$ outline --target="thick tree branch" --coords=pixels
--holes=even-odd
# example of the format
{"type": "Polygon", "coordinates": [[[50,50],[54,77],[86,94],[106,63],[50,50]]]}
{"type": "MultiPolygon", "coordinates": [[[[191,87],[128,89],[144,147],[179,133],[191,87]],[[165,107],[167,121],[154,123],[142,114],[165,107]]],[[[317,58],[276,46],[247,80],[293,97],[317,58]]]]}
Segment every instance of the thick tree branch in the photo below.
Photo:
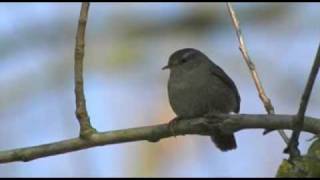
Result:
{"type": "MultiPolygon", "coordinates": [[[[97,146],[101,146],[103,145],[146,140],[152,142],[156,142],[161,139],[171,137],[173,136],[167,124],[161,124],[159,125],[135,128],[98,133],[93,134],[86,139],[77,138],[41,145],[23,148],[4,151],[0,151],[0,163],[5,163],[17,161],[30,161],[39,158],[75,151],[97,146]]],[[[292,129],[293,127],[292,121],[295,115],[249,115],[245,114],[235,115],[228,115],[224,114],[208,119],[200,118],[178,121],[175,127],[175,135],[183,135],[190,134],[207,135],[215,129],[218,128],[226,132],[235,132],[246,129],[268,128],[271,129],[292,129]]],[[[305,117],[305,121],[302,130],[316,134],[320,134],[320,119],[316,119],[311,117],[305,117]]]]}
{"type": "MultiPolygon", "coordinates": [[[[235,13],[231,4],[232,3],[227,3],[227,8],[233,23],[233,25],[235,29],[239,43],[239,48],[246,63],[249,68],[251,75],[253,79],[260,98],[263,103],[266,110],[268,114],[273,114],[275,113],[274,108],[272,104],[270,99],[267,96],[260,80],[254,64],[251,60],[244,42],[244,39],[240,28],[240,24],[235,13]]],[[[286,143],[288,144],[289,140],[289,138],[288,138],[283,130],[279,130],[278,132],[286,143]]],[[[271,129],[270,129],[265,132],[271,131],[271,129]]]]}
{"type": "Polygon", "coordinates": [[[300,156],[300,152],[298,148],[298,144],[299,144],[298,140],[303,126],[305,113],[306,111],[309,100],[313,87],[315,80],[319,70],[320,64],[320,43],[317,52],[309,77],[303,94],[301,98],[300,106],[296,117],[293,121],[293,126],[294,130],[291,137],[288,147],[286,150],[287,153],[289,150],[290,157],[289,159],[291,160],[295,158],[300,156]]]}
{"type": "Polygon", "coordinates": [[[89,3],[87,2],[83,2],[81,6],[80,16],[79,19],[77,32],[76,36],[75,53],[74,75],[75,79],[75,85],[76,107],[76,116],[79,122],[80,126],[80,137],[86,137],[91,134],[97,131],[91,126],[89,117],[86,108],[86,103],[84,94],[83,81],[83,59],[84,55],[85,37],[85,32],[89,7],[89,3]]]}

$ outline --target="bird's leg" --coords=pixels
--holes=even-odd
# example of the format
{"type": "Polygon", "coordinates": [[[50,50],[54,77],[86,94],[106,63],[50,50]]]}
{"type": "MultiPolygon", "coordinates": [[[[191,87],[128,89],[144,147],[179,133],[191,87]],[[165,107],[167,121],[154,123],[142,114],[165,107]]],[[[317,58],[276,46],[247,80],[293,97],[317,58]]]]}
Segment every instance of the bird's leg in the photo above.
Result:
{"type": "Polygon", "coordinates": [[[204,118],[219,118],[219,114],[222,114],[216,111],[211,111],[203,115],[204,118]]]}
{"type": "Polygon", "coordinates": [[[213,126],[211,127],[218,128],[220,129],[219,124],[223,121],[223,117],[221,117],[222,113],[217,111],[211,111],[203,115],[204,118],[210,119],[214,119],[214,121],[211,121],[213,126]]]}
{"type": "Polygon", "coordinates": [[[169,128],[173,136],[176,137],[174,129],[175,127],[174,126],[176,125],[177,121],[179,121],[183,119],[182,117],[178,116],[174,118],[168,123],[168,128],[169,128]]]}

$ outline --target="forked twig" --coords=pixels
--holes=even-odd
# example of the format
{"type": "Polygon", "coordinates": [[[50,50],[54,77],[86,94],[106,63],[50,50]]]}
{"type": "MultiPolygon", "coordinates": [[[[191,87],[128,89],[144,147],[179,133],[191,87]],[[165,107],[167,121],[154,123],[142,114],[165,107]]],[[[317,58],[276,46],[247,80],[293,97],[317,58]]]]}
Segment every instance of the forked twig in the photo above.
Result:
{"type": "Polygon", "coordinates": [[[319,45],[315,59],[310,73],[309,76],[304,92],[301,98],[300,106],[297,114],[293,121],[293,132],[289,142],[288,146],[285,150],[285,152],[290,154],[289,160],[292,160],[300,156],[300,152],[298,148],[299,143],[298,140],[302,129],[304,124],[304,120],[305,114],[309,100],[313,87],[320,65],[320,43],[319,45]]]}
{"type": "MultiPolygon", "coordinates": [[[[241,32],[240,25],[234,10],[233,9],[231,3],[227,3],[227,8],[233,23],[233,25],[235,29],[239,43],[239,48],[244,59],[246,63],[249,68],[251,75],[253,79],[260,98],[263,103],[266,110],[268,114],[273,114],[275,113],[274,108],[272,104],[270,99],[267,96],[260,80],[254,64],[249,56],[248,52],[245,45],[243,36],[241,32]]],[[[283,130],[278,131],[284,141],[288,144],[289,142],[289,138],[288,138],[283,130]]]]}
{"type": "Polygon", "coordinates": [[[87,111],[86,107],[86,103],[84,94],[83,81],[83,59],[84,55],[85,39],[85,32],[87,21],[89,7],[89,3],[87,2],[83,2],[81,6],[80,16],[79,19],[77,32],[76,36],[75,55],[74,53],[75,59],[74,69],[75,81],[75,85],[76,107],[76,116],[79,122],[80,126],[80,137],[85,137],[97,131],[91,126],[91,125],[89,117],[87,111]]]}
{"type": "MultiPolygon", "coordinates": [[[[66,153],[109,144],[116,144],[128,142],[142,141],[143,140],[151,142],[156,142],[164,138],[173,137],[172,133],[168,127],[168,124],[161,124],[157,125],[133,128],[94,133],[90,137],[90,141],[79,138],[68,139],[56,142],[28,147],[0,151],[0,164],[18,161],[23,161],[25,162],[40,158],[66,153]]],[[[282,115],[278,114],[276,115],[254,114],[243,114],[231,115],[227,114],[222,118],[224,119],[219,126],[224,129],[227,129],[233,132],[248,129],[264,128],[277,129],[292,129],[292,122],[295,115],[282,115]]],[[[209,126],[217,122],[217,120],[221,121],[221,119],[214,119],[197,118],[193,119],[179,121],[175,126],[175,136],[188,134],[192,135],[196,134],[201,135],[210,128],[209,126]]],[[[320,119],[309,117],[306,116],[303,130],[311,133],[318,134],[320,133],[320,119]]]]}

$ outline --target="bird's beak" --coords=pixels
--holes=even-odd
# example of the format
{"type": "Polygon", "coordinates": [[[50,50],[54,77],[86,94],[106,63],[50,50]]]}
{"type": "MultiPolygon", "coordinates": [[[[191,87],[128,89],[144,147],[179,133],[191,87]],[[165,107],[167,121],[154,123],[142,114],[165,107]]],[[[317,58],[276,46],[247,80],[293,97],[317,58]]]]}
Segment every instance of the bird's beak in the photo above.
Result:
{"type": "Polygon", "coordinates": [[[162,66],[162,70],[169,69],[170,67],[171,66],[167,65],[163,67],[162,66]]]}

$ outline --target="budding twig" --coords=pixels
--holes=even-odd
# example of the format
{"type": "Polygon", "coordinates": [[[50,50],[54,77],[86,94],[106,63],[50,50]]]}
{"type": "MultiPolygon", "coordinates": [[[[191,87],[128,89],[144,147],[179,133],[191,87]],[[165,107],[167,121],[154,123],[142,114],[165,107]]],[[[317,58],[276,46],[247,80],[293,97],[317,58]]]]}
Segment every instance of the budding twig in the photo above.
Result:
{"type": "MultiPolygon", "coordinates": [[[[238,38],[239,44],[239,48],[244,59],[249,69],[254,82],[260,98],[268,114],[273,114],[275,113],[274,108],[272,104],[270,99],[267,96],[265,92],[261,82],[259,78],[259,76],[256,70],[254,63],[252,62],[245,45],[243,36],[241,32],[240,25],[234,10],[233,9],[231,3],[227,3],[227,8],[231,18],[238,38]]],[[[288,144],[289,140],[289,138],[288,138],[283,130],[278,131],[284,141],[288,144]]]]}
{"type": "Polygon", "coordinates": [[[81,6],[80,16],[79,19],[77,32],[76,36],[75,55],[74,74],[75,72],[75,85],[76,107],[76,116],[79,122],[80,126],[80,137],[86,137],[97,131],[91,126],[91,125],[88,113],[87,114],[86,103],[84,94],[83,81],[83,59],[84,55],[85,39],[85,32],[89,7],[89,3],[87,2],[83,2],[81,6]]]}

